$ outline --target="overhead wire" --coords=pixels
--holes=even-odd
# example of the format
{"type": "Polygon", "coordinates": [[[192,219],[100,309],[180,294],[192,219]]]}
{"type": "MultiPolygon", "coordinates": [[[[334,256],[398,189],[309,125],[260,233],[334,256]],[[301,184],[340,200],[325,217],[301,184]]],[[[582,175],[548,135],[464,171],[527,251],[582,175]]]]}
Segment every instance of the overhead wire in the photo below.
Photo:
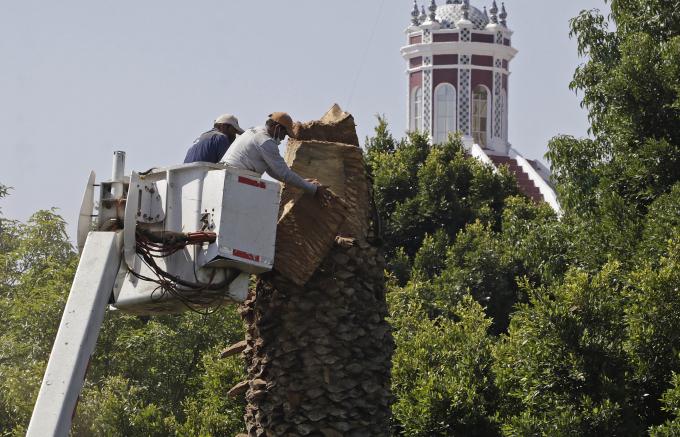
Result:
{"type": "Polygon", "coordinates": [[[370,49],[378,27],[386,1],[387,0],[382,0],[373,26],[367,43],[361,57],[358,68],[350,89],[349,95],[346,102],[346,108],[350,107],[354,94],[356,87],[364,67],[368,53],[370,49]]]}

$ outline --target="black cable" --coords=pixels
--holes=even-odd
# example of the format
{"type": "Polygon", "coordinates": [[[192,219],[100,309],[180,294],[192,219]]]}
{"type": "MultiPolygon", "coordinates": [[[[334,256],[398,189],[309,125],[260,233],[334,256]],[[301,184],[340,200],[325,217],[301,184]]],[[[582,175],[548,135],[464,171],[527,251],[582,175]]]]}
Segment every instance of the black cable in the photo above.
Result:
{"type": "MultiPolygon", "coordinates": [[[[155,258],[165,258],[185,248],[188,244],[188,239],[175,235],[165,240],[165,236],[157,237],[150,232],[138,231],[136,250],[142,261],[157,278],[151,278],[129,269],[131,274],[141,280],[154,283],[158,285],[152,292],[152,300],[161,301],[168,295],[176,298],[191,311],[204,315],[211,314],[219,310],[224,302],[225,294],[210,293],[210,291],[224,291],[237,276],[231,277],[227,274],[225,280],[216,284],[212,283],[215,275],[214,269],[209,283],[194,282],[186,281],[162,269],[156,262],[155,258]],[[206,307],[214,307],[212,311],[208,308],[204,311],[200,311],[195,307],[206,307]],[[188,288],[178,288],[177,284],[188,288]],[[159,292],[159,296],[153,297],[159,292]]],[[[194,266],[194,277],[198,278],[194,266]]]]}

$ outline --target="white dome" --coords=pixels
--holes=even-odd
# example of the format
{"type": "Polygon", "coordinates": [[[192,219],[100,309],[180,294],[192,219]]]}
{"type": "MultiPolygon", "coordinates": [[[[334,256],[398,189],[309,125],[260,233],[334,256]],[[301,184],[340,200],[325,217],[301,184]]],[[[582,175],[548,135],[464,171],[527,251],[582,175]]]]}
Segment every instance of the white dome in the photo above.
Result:
{"type": "MultiPolygon", "coordinates": [[[[437,7],[436,12],[436,20],[441,24],[443,28],[455,28],[457,22],[464,18],[463,4],[445,4],[437,7]]],[[[484,29],[489,23],[489,19],[483,12],[471,5],[469,7],[469,21],[473,23],[475,29],[484,29]]]]}

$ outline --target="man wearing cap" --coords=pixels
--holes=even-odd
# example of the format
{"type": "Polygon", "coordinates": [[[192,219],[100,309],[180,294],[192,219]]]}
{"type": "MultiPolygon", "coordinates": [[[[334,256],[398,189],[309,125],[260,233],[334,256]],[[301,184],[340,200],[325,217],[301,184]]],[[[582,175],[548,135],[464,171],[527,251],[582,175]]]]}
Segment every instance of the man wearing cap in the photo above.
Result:
{"type": "Polygon", "coordinates": [[[323,202],[326,194],[326,187],[313,180],[306,180],[291,170],[279,153],[278,146],[283,139],[293,131],[293,120],[288,114],[281,112],[271,114],[263,127],[257,127],[247,130],[236,139],[225,155],[224,162],[230,166],[255,172],[261,174],[266,171],[273,178],[280,181],[303,189],[306,193],[314,195],[323,202]]]}
{"type": "Polygon", "coordinates": [[[219,162],[235,139],[237,134],[242,134],[243,130],[239,126],[237,118],[230,114],[223,114],[216,119],[214,123],[214,128],[204,133],[198,138],[194,142],[188,151],[183,163],[202,162],[208,162],[215,163],[219,162]]]}

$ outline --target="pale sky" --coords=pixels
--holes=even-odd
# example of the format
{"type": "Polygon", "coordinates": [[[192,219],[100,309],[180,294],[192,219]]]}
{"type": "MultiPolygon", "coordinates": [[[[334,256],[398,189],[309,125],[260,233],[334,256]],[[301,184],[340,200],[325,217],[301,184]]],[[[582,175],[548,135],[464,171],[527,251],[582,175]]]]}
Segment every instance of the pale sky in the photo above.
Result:
{"type": "MultiPolygon", "coordinates": [[[[15,188],[0,204],[5,217],[23,220],[38,209],[57,207],[68,223],[72,239],[89,170],[97,171],[97,180],[110,179],[112,151],[127,151],[127,171],[180,163],[194,138],[211,127],[213,118],[224,112],[235,113],[243,127],[262,124],[269,112],[286,111],[299,121],[317,119],[336,101],[355,116],[361,141],[373,132],[376,114],[385,114],[396,137],[402,136],[406,128],[406,65],[399,52],[410,17],[412,0],[234,0],[230,1],[128,0],[0,0],[0,182],[15,188]]],[[[598,8],[608,10],[603,0],[507,0],[508,26],[514,31],[513,46],[520,51],[511,65],[509,105],[509,133],[511,144],[529,158],[542,158],[549,139],[557,134],[586,135],[588,123],[579,98],[567,88],[579,60],[574,41],[568,38],[568,21],[583,9],[598,8]]],[[[491,0],[471,0],[474,7],[490,6],[491,0]]]]}

